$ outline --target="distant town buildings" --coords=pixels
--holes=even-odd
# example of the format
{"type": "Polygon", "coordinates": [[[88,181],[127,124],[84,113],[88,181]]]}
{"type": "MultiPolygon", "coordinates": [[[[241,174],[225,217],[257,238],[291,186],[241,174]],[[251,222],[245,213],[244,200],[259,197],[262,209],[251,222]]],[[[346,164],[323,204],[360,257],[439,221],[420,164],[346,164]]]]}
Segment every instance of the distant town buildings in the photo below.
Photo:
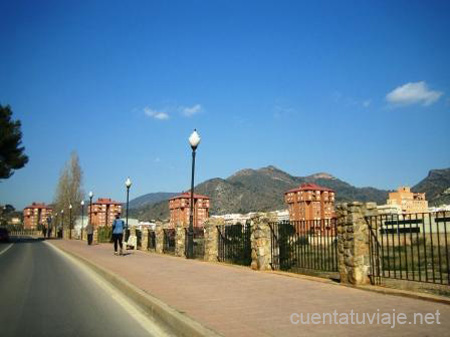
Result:
{"type": "Polygon", "coordinates": [[[52,212],[52,208],[48,206],[44,203],[33,202],[31,205],[26,207],[23,211],[23,222],[24,228],[29,229],[36,229],[40,225],[45,225],[47,224],[46,220],[48,216],[51,216],[52,212]]]}
{"type": "Polygon", "coordinates": [[[334,212],[335,192],[331,189],[311,183],[306,183],[297,188],[285,192],[285,201],[288,206],[289,218],[291,221],[326,220],[334,217],[334,212]]]}
{"type": "MultiPolygon", "coordinates": [[[[225,225],[229,225],[244,224],[249,220],[258,215],[258,212],[252,212],[244,214],[236,213],[232,213],[220,215],[216,215],[210,216],[213,218],[220,218],[224,220],[225,225]]],[[[288,210],[277,210],[269,213],[275,217],[276,221],[289,221],[289,215],[288,210]]]]}
{"type": "Polygon", "coordinates": [[[117,214],[121,213],[122,209],[122,204],[109,198],[99,198],[98,200],[92,203],[92,211],[89,205],[88,208],[88,220],[92,215],[92,222],[93,226],[98,227],[111,226],[117,214]]]}
{"type": "Polygon", "coordinates": [[[389,193],[389,198],[387,201],[387,205],[400,207],[402,213],[413,213],[428,212],[428,203],[425,198],[425,193],[415,193],[411,192],[410,187],[399,187],[397,192],[393,192],[389,193]]]}
{"type": "MultiPolygon", "coordinates": [[[[190,192],[186,192],[174,197],[169,200],[170,220],[170,227],[175,228],[176,224],[179,223],[186,227],[189,225],[190,207],[190,192]]],[[[210,198],[206,196],[202,195],[194,194],[194,208],[193,227],[202,227],[204,222],[209,218],[210,198]]]]}

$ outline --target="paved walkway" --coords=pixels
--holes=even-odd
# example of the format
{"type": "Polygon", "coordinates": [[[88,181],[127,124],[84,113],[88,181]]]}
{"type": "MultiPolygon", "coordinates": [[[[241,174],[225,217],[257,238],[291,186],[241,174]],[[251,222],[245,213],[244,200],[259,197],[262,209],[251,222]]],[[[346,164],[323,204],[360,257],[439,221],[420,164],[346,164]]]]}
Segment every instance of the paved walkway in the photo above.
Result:
{"type": "Polygon", "coordinates": [[[443,304],[370,292],[342,286],[272,273],[256,272],[247,268],[210,263],[150,253],[135,251],[125,256],[113,256],[112,244],[89,246],[79,241],[53,240],[52,244],[79,255],[106,269],[126,279],[136,286],[210,328],[226,336],[376,336],[450,336],[450,306],[443,304]],[[330,316],[326,316],[326,324],[291,324],[290,317],[294,313],[306,315],[316,313],[348,313],[352,310],[360,315],[366,313],[370,315],[388,313],[392,315],[394,308],[396,314],[403,313],[407,315],[407,324],[393,327],[389,325],[372,324],[358,325],[348,323],[339,325],[329,324],[330,316]],[[440,312],[439,320],[441,324],[408,324],[414,320],[414,313],[436,313],[436,309],[440,312]]]}

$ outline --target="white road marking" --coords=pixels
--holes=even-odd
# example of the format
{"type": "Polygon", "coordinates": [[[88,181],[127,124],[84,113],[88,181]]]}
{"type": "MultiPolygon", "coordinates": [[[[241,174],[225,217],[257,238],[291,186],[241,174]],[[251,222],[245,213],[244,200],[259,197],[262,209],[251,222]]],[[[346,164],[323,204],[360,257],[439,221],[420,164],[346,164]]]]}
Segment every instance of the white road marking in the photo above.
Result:
{"type": "Polygon", "coordinates": [[[2,251],[1,250],[0,255],[2,255],[4,253],[13,246],[13,244],[12,242],[9,246],[2,251]]]}
{"type": "Polygon", "coordinates": [[[89,277],[93,279],[99,287],[103,289],[106,293],[120,305],[121,305],[126,312],[141,325],[141,327],[153,336],[167,337],[171,336],[154,321],[149,316],[144,313],[145,312],[124,295],[87,266],[67,253],[46,242],[43,242],[51,247],[57,252],[74,264],[80,269],[89,277]]]}

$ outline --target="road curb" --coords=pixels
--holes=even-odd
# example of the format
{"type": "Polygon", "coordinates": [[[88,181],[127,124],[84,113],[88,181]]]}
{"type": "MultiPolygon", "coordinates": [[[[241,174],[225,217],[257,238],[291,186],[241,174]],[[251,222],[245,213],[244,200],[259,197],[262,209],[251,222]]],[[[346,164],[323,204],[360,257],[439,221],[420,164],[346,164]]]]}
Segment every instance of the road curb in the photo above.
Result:
{"type": "Polygon", "coordinates": [[[145,310],[149,314],[157,320],[161,322],[168,327],[178,336],[183,337],[220,337],[221,335],[211,329],[206,327],[179,311],[153,296],[140,289],[125,279],[98,265],[68,250],[49,243],[55,248],[60,250],[79,260],[121,291],[125,295],[130,298],[145,310]]]}

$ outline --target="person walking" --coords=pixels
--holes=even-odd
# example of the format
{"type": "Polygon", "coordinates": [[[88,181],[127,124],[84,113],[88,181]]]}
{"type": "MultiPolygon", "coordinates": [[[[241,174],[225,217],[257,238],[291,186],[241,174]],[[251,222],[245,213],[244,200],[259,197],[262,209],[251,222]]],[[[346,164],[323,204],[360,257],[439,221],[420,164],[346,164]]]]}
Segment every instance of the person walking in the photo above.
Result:
{"type": "Polygon", "coordinates": [[[94,231],[93,226],[90,222],[86,227],[85,229],[87,234],[87,243],[88,245],[92,245],[93,239],[93,235],[94,231]]]}
{"type": "Polygon", "coordinates": [[[124,221],[120,219],[120,214],[121,213],[117,214],[112,226],[113,231],[112,232],[112,236],[114,244],[114,255],[118,255],[118,253],[117,249],[119,244],[120,253],[119,254],[121,255],[123,254],[122,247],[122,238],[124,230],[124,221]]]}

